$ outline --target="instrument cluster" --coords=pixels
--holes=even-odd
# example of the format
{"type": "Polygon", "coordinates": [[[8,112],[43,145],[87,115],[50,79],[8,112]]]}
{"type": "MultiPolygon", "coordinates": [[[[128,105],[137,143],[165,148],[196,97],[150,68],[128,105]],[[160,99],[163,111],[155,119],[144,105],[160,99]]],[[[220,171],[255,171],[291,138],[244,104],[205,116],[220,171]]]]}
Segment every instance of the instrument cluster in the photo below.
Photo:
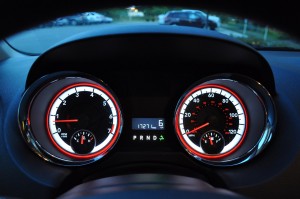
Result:
{"type": "Polygon", "coordinates": [[[275,128],[276,116],[273,100],[267,90],[259,83],[248,77],[237,75],[219,74],[198,80],[186,88],[184,92],[175,94],[179,97],[174,105],[174,100],[169,100],[167,91],[155,101],[153,96],[140,96],[134,95],[134,101],[130,97],[118,96],[110,86],[97,77],[85,73],[65,71],[66,72],[47,75],[34,82],[26,91],[21,101],[19,109],[19,124],[24,140],[35,153],[45,160],[62,166],[79,166],[95,162],[109,153],[114,147],[116,151],[130,148],[136,151],[148,151],[166,148],[170,151],[175,151],[179,149],[169,146],[179,145],[187,154],[205,164],[216,166],[231,166],[243,163],[251,159],[261,152],[270,141],[275,128]],[[164,99],[159,107],[163,109],[162,113],[155,111],[159,99],[164,99]],[[174,108],[172,113],[163,113],[170,110],[168,106],[174,108]],[[144,103],[148,105],[147,110],[143,110],[144,103]],[[118,147],[119,139],[124,141],[118,147]],[[123,108],[129,114],[123,114],[123,108]]]}

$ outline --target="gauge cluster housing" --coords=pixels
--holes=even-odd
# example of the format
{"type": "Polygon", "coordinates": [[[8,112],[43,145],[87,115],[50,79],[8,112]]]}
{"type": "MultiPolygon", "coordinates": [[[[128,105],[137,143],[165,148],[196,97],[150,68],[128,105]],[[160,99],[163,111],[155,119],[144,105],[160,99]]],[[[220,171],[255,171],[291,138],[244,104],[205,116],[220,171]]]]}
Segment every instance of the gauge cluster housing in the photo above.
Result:
{"type": "MultiPolygon", "coordinates": [[[[176,134],[184,149],[194,157],[206,164],[217,166],[231,166],[243,163],[251,159],[261,152],[270,141],[275,128],[276,120],[276,114],[273,101],[269,93],[264,87],[254,80],[250,78],[236,74],[218,74],[198,81],[191,86],[188,91],[192,90],[195,93],[189,93],[185,92],[177,102],[176,111],[162,112],[158,115],[159,109],[164,110],[168,107],[175,107],[175,103],[173,104],[166,100],[167,95],[157,99],[161,102],[164,102],[162,106],[150,107],[148,112],[143,109],[134,110],[128,110],[131,116],[125,120],[125,136],[126,141],[123,141],[123,150],[138,151],[142,150],[165,151],[166,148],[173,151],[172,145],[175,146],[174,134],[176,134]],[[242,127],[239,124],[243,125],[244,129],[238,132],[243,134],[226,135],[225,128],[222,137],[231,136],[237,138],[241,136],[232,149],[224,155],[200,153],[196,151],[192,146],[188,144],[187,138],[184,138],[185,130],[181,130],[179,116],[181,115],[183,120],[183,114],[179,110],[186,101],[181,101],[187,98],[192,98],[199,87],[208,87],[217,87],[215,88],[229,91],[228,98],[233,95],[240,99],[234,103],[240,103],[243,110],[244,121],[237,121],[238,126],[235,130],[242,127]],[[146,118],[157,117],[165,118],[166,122],[169,124],[166,131],[161,129],[160,136],[148,129],[146,132],[140,132],[130,128],[132,119],[141,116],[146,118]],[[172,118],[170,113],[175,112],[177,113],[172,118]],[[152,108],[157,109],[153,115],[152,108]],[[166,143],[155,143],[159,141],[163,141],[166,143]],[[232,77],[226,80],[227,75],[232,77]],[[154,137],[161,137],[158,139],[154,139],[154,137]],[[154,147],[158,147],[155,149],[150,149],[154,147]]],[[[42,77],[31,86],[24,95],[19,107],[19,126],[22,133],[23,137],[32,150],[44,159],[57,164],[67,166],[88,164],[98,160],[104,156],[117,142],[118,137],[121,133],[123,121],[119,106],[122,106],[120,101],[114,99],[111,89],[100,80],[89,74],[82,73],[71,71],[64,71],[51,74],[42,77]],[[79,94],[74,99],[80,99],[80,92],[76,91],[83,85],[97,85],[106,92],[99,95],[112,96],[103,102],[105,106],[109,99],[114,102],[111,107],[118,111],[110,116],[115,115],[118,125],[109,129],[114,129],[111,140],[98,152],[83,154],[78,154],[71,149],[72,153],[66,150],[53,138],[55,134],[66,147],[72,146],[72,138],[65,140],[64,136],[69,137],[74,134],[78,134],[78,129],[84,128],[84,131],[90,127],[83,123],[84,127],[72,126],[72,122],[67,121],[65,131],[57,131],[59,123],[52,122],[56,119],[61,119],[56,113],[50,116],[50,109],[57,105],[59,110],[59,103],[52,103],[56,100],[66,107],[69,102],[65,99],[71,94],[64,98],[60,97],[68,90],[73,89],[73,93],[79,94]],[[53,125],[54,131],[49,130],[49,125],[53,125]],[[41,122],[41,118],[45,118],[45,122],[41,122]]],[[[85,107],[90,106],[84,102],[80,102],[67,109],[69,112],[62,114],[68,117],[76,112],[84,112],[85,107]]],[[[136,106],[140,106],[137,100],[134,104],[135,98],[140,99],[139,95],[132,97],[129,102],[136,106]]],[[[212,113],[212,119],[214,123],[221,119],[216,117],[216,113],[212,113]]],[[[91,108],[102,107],[102,101],[99,101],[97,106],[91,108]]],[[[106,129],[94,133],[105,134],[106,129]]],[[[81,116],[77,114],[82,120],[87,115],[81,116]]],[[[197,124],[198,117],[194,120],[197,124]]],[[[88,120],[94,120],[90,116],[88,120]]],[[[91,133],[95,139],[93,132],[87,131],[91,133]]],[[[102,121],[96,121],[93,123],[98,123],[102,121]]],[[[216,131],[214,127],[210,130],[216,131]]],[[[87,137],[81,135],[82,139],[87,137]]],[[[204,134],[199,132],[195,131],[198,134],[204,134]]],[[[207,94],[215,93],[212,91],[207,94]]],[[[105,120],[102,116],[100,119],[105,120]]],[[[207,102],[203,102],[206,106],[207,102]]]]}

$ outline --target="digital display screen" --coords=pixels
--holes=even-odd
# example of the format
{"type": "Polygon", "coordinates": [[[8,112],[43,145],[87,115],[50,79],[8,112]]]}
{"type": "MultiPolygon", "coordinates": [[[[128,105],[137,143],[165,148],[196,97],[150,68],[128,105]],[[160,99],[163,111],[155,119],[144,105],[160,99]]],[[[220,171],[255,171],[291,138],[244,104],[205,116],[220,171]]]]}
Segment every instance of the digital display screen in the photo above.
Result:
{"type": "Polygon", "coordinates": [[[164,130],[165,126],[165,122],[163,118],[132,118],[132,129],[135,130],[164,130]]]}

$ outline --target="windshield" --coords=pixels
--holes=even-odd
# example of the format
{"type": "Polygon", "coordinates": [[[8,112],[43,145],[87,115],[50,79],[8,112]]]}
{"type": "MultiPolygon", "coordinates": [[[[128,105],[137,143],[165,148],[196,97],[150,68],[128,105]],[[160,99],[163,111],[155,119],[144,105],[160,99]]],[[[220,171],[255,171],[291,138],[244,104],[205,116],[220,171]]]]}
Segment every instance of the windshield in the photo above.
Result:
{"type": "Polygon", "coordinates": [[[58,18],[12,36],[5,39],[9,44],[18,51],[29,54],[38,54],[42,53],[51,47],[69,37],[82,32],[97,30],[109,26],[136,24],[154,24],[158,26],[168,25],[173,26],[189,26],[218,32],[230,36],[247,43],[258,49],[283,49],[300,50],[300,42],[292,38],[288,35],[275,29],[267,24],[260,24],[250,19],[235,17],[227,14],[205,10],[191,9],[175,7],[158,7],[131,6],[124,8],[117,8],[80,13],[68,16],[58,18]]]}

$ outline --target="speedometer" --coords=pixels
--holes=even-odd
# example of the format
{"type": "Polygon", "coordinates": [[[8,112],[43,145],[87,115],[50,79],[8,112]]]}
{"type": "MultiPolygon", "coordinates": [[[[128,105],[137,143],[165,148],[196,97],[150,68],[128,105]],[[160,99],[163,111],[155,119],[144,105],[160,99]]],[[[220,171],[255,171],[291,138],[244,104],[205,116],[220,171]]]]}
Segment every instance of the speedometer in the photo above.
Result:
{"type": "Polygon", "coordinates": [[[276,121],[276,115],[273,100],[267,90],[259,83],[244,76],[223,74],[209,77],[197,82],[185,91],[176,107],[174,120],[175,130],[180,143],[189,155],[206,164],[217,166],[232,166],[244,163],[250,160],[262,151],[271,140],[276,121]],[[225,76],[232,78],[223,78],[225,76]]]}
{"type": "Polygon", "coordinates": [[[247,113],[242,101],[238,96],[238,95],[226,87],[214,84],[208,84],[206,85],[199,85],[187,93],[180,103],[176,113],[175,125],[178,136],[185,147],[194,154],[200,157],[208,159],[214,159],[224,157],[229,155],[234,151],[242,144],[247,132],[247,113]]]}

